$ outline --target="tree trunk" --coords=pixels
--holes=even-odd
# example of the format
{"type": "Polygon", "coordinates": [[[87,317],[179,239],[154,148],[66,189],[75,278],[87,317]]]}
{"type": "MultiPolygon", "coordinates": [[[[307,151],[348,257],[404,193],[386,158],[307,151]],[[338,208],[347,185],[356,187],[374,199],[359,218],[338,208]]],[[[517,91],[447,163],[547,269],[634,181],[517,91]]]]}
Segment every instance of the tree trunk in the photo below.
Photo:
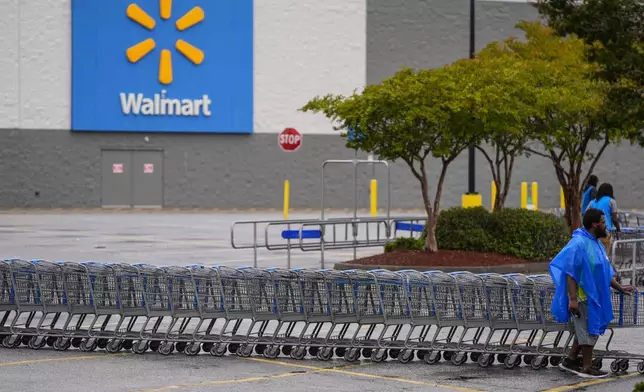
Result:
{"type": "Polygon", "coordinates": [[[425,242],[425,250],[431,252],[436,252],[438,249],[436,238],[436,225],[433,208],[430,200],[427,179],[424,169],[421,169],[422,176],[421,180],[422,194],[425,211],[427,215],[427,234],[425,242]]]}
{"type": "Polygon", "coordinates": [[[476,148],[481,151],[488,162],[496,188],[494,205],[493,206],[493,211],[499,211],[503,209],[509,192],[513,166],[515,158],[515,150],[508,151],[508,149],[495,145],[495,156],[494,160],[481,146],[476,148]]]}
{"type": "Polygon", "coordinates": [[[564,192],[565,206],[565,219],[571,234],[578,228],[582,227],[581,199],[580,190],[577,184],[579,183],[579,178],[573,173],[569,173],[570,181],[560,181],[560,185],[562,186],[564,192]]]}

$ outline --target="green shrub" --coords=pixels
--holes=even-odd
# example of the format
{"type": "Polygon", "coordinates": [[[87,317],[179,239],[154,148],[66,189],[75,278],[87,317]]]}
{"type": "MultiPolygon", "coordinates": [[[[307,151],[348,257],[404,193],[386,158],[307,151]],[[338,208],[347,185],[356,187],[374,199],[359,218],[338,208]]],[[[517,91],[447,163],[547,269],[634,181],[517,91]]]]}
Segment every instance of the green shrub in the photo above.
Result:
{"type": "Polygon", "coordinates": [[[644,382],[640,382],[635,385],[633,392],[644,392],[644,382]]]}
{"type": "Polygon", "coordinates": [[[491,213],[482,207],[472,208],[462,208],[458,207],[442,211],[439,215],[437,223],[436,234],[439,249],[462,250],[499,253],[528,260],[543,261],[548,260],[555,256],[571,237],[564,222],[552,215],[543,212],[512,208],[506,208],[499,212],[491,213]]]}
{"type": "Polygon", "coordinates": [[[542,261],[550,259],[557,254],[570,238],[569,232],[565,222],[548,213],[528,210],[507,208],[493,214],[497,222],[494,234],[497,239],[496,252],[514,256],[525,259],[542,261]]]}
{"type": "Polygon", "coordinates": [[[423,238],[401,237],[394,241],[390,242],[385,245],[385,252],[401,251],[410,250],[423,250],[425,242],[423,238]]]}
{"type": "Polygon", "coordinates": [[[439,249],[477,251],[481,252],[490,251],[494,248],[492,232],[493,222],[491,214],[484,207],[468,208],[457,207],[444,210],[440,213],[437,221],[436,236],[439,249]]]}

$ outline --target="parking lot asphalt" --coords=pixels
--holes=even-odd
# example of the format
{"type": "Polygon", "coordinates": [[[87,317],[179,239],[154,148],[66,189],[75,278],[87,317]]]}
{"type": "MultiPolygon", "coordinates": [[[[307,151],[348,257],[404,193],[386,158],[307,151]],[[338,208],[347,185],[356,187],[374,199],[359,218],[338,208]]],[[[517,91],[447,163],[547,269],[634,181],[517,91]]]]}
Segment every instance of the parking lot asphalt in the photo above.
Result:
{"type": "MultiPolygon", "coordinates": [[[[391,359],[382,363],[373,363],[367,359],[352,363],[337,358],[325,362],[309,357],[299,361],[283,356],[270,360],[258,355],[243,359],[232,354],[217,358],[205,353],[191,357],[176,352],[166,357],[150,351],[140,356],[127,350],[117,354],[109,354],[101,350],[88,353],[72,348],[62,353],[47,347],[36,351],[23,347],[13,349],[0,348],[0,391],[40,391],[44,390],[79,391],[209,391],[232,387],[241,392],[261,389],[287,391],[358,391],[488,391],[492,392],[515,391],[529,392],[598,391],[631,392],[636,383],[644,380],[636,369],[637,362],[632,360],[627,374],[600,380],[586,380],[551,367],[535,370],[525,365],[510,370],[497,363],[485,369],[471,362],[458,366],[443,361],[432,366],[418,359],[405,365],[391,359]]],[[[0,251],[2,258],[42,259],[75,261],[92,260],[133,263],[143,262],[159,265],[183,265],[193,263],[208,265],[222,264],[234,266],[253,265],[253,249],[233,250],[230,243],[230,224],[240,220],[281,219],[281,214],[235,213],[159,213],[148,214],[126,213],[83,213],[69,214],[4,213],[0,215],[0,251]]],[[[640,329],[619,329],[610,347],[644,355],[644,341],[640,329]]],[[[258,267],[286,267],[285,252],[259,250],[258,267]]],[[[292,255],[292,267],[320,267],[320,253],[295,251],[292,255]]],[[[329,268],[336,261],[348,260],[353,257],[353,251],[327,252],[325,259],[329,268]]],[[[359,256],[382,251],[375,248],[358,251],[359,256]]],[[[240,236],[252,242],[252,231],[245,230],[240,236]]],[[[611,361],[605,361],[602,369],[607,370],[611,361]]],[[[314,213],[294,218],[317,217],[314,213]]]]}

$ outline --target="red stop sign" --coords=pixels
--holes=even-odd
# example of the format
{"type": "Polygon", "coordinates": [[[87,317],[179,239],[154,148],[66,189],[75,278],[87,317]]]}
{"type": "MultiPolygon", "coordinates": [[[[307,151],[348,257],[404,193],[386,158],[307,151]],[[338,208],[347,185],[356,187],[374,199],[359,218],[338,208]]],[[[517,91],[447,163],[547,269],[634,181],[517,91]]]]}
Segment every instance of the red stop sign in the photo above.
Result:
{"type": "Polygon", "coordinates": [[[279,134],[278,139],[278,143],[284,151],[295,151],[301,146],[302,140],[301,134],[297,130],[293,128],[286,128],[279,134]]]}

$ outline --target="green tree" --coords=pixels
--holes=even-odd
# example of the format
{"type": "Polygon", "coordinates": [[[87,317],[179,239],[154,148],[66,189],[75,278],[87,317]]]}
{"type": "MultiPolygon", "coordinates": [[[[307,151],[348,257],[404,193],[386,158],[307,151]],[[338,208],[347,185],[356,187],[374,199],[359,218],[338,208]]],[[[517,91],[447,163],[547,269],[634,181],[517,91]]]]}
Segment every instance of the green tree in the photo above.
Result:
{"type": "Polygon", "coordinates": [[[641,129],[644,123],[644,0],[538,0],[536,6],[540,14],[546,18],[550,26],[561,36],[573,34],[584,40],[590,47],[586,53],[588,59],[601,65],[596,71],[596,75],[611,84],[609,95],[606,105],[610,107],[609,112],[616,116],[611,120],[619,123],[630,122],[635,125],[637,129],[641,129]]]}
{"type": "Polygon", "coordinates": [[[531,137],[530,119],[534,117],[535,112],[534,87],[531,82],[529,62],[516,56],[506,55],[503,45],[493,43],[477,54],[477,59],[481,62],[479,71],[474,77],[477,91],[482,97],[479,108],[476,112],[477,117],[483,124],[483,140],[492,147],[492,151],[488,152],[483,145],[477,145],[477,149],[482,153],[489,165],[496,188],[495,200],[493,210],[498,211],[504,207],[510,188],[513,169],[516,158],[522,155],[527,155],[526,146],[531,137]]]}
{"type": "Polygon", "coordinates": [[[589,46],[573,35],[561,39],[554,31],[538,22],[522,22],[517,26],[526,33],[527,42],[511,39],[506,40],[502,46],[505,54],[525,60],[529,65],[527,77],[533,87],[530,99],[534,99],[534,116],[531,121],[532,131],[531,136],[538,146],[529,146],[525,151],[548,158],[553,164],[558,180],[564,191],[566,206],[565,216],[569,227],[573,230],[581,226],[581,190],[608,145],[619,142],[634,130],[626,125],[614,122],[612,114],[607,112],[606,103],[610,89],[610,83],[593,77],[599,68],[597,64],[586,61],[589,46]]]}
{"type": "Polygon", "coordinates": [[[381,83],[365,87],[362,92],[346,97],[339,95],[329,95],[313,98],[301,110],[305,112],[324,113],[334,124],[334,129],[342,131],[347,147],[374,153],[386,160],[395,161],[400,159],[406,162],[414,176],[420,182],[423,202],[427,217],[427,232],[425,249],[432,252],[437,251],[435,229],[443,185],[449,164],[479,136],[480,124],[472,113],[479,104],[480,96],[476,94],[475,85],[471,83],[471,78],[479,64],[475,61],[465,60],[444,68],[418,71],[403,69],[381,83]],[[436,184],[434,198],[430,197],[429,170],[436,170],[440,173],[436,184]],[[354,130],[354,138],[348,138],[348,129],[354,130]]]}

